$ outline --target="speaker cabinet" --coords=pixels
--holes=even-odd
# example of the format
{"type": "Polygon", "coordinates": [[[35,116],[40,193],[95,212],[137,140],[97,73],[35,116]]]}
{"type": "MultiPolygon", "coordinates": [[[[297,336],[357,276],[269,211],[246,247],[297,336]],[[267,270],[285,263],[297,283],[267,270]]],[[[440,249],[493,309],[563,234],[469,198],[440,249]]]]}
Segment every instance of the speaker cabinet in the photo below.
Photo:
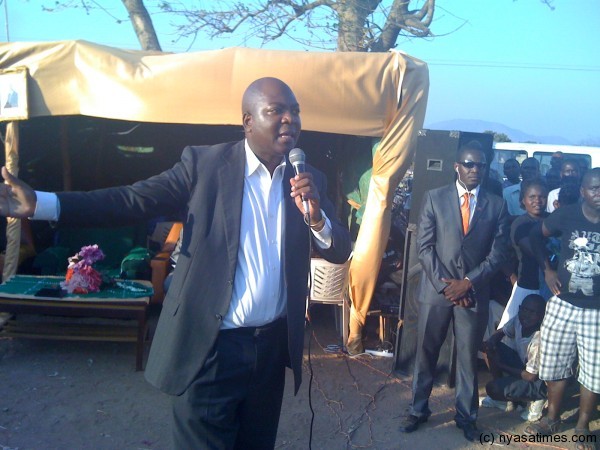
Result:
{"type": "MultiPolygon", "coordinates": [[[[419,297],[419,284],[424,274],[416,253],[416,234],[413,223],[409,225],[406,235],[403,279],[401,289],[398,327],[396,337],[394,370],[404,376],[412,376],[417,347],[419,297]]],[[[450,387],[455,387],[455,358],[454,337],[451,323],[446,333],[446,338],[440,350],[435,376],[436,382],[444,384],[450,387]]]]}
{"type": "Polygon", "coordinates": [[[412,192],[411,197],[411,208],[409,216],[409,223],[416,224],[420,210],[423,196],[426,191],[451,183],[455,180],[454,162],[457,150],[462,146],[473,140],[479,141],[486,155],[486,159],[490,164],[493,159],[493,135],[488,133],[480,133],[456,131],[430,130],[419,130],[417,141],[417,146],[414,163],[412,192]]]}

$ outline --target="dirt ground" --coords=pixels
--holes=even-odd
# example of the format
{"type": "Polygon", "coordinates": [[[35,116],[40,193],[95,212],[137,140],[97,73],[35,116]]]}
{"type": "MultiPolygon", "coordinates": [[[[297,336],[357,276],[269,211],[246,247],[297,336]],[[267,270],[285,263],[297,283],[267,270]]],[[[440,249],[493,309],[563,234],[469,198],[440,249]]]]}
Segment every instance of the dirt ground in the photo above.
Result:
{"type": "MultiPolygon", "coordinates": [[[[1,338],[0,346],[0,450],[101,449],[111,450],[170,449],[170,399],[145,382],[142,372],[135,372],[134,345],[121,343],[68,342],[1,338]]],[[[410,434],[400,433],[397,428],[398,420],[408,406],[410,398],[410,378],[392,373],[393,358],[363,356],[352,358],[340,353],[330,353],[327,346],[341,343],[330,314],[324,309],[319,320],[307,332],[304,382],[298,395],[294,397],[289,370],[276,448],[281,449],[469,449],[508,446],[499,440],[513,439],[508,448],[574,449],[576,444],[559,442],[552,444],[513,442],[526,427],[516,411],[506,413],[496,409],[481,409],[478,424],[484,438],[494,443],[469,443],[454,425],[453,391],[444,386],[435,387],[431,399],[432,417],[417,431],[410,434]],[[310,365],[308,355],[310,344],[310,365]]],[[[556,439],[570,441],[576,418],[577,397],[574,384],[569,393],[563,427],[556,439]]],[[[479,380],[482,388],[489,376],[483,369],[479,380]]],[[[600,428],[600,420],[593,421],[593,431],[600,428]]]]}

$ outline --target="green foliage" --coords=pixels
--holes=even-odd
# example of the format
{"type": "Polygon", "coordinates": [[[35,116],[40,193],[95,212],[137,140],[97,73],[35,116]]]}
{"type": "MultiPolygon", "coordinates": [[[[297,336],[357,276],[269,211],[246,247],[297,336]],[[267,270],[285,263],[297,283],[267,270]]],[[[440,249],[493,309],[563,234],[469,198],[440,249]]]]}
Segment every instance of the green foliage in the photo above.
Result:
{"type": "Polygon", "coordinates": [[[493,135],[493,141],[496,142],[512,142],[512,141],[509,137],[509,136],[504,133],[498,133],[491,130],[485,130],[484,133],[491,134],[493,135]]]}

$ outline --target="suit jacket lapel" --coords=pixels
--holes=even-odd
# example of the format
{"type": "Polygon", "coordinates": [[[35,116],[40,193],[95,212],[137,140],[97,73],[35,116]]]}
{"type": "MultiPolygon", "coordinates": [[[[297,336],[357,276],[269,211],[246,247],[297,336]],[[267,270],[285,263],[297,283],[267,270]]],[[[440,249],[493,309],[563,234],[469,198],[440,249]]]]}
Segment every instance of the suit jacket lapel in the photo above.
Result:
{"type": "Polygon", "coordinates": [[[289,181],[294,175],[293,169],[286,156],[286,167],[283,178],[283,192],[284,204],[285,226],[284,246],[283,251],[284,279],[288,292],[288,312],[297,310],[298,305],[290,305],[290,299],[294,298],[298,299],[298,292],[306,289],[307,279],[301,280],[297,277],[299,273],[308,273],[309,265],[309,233],[308,228],[304,223],[302,214],[299,212],[294,200],[290,195],[290,185],[289,181]]]}
{"type": "Polygon", "coordinates": [[[222,155],[222,163],[218,172],[219,186],[215,188],[222,194],[222,199],[229,207],[223,208],[223,212],[222,224],[224,228],[227,247],[228,265],[232,280],[234,275],[237,262],[237,254],[239,246],[241,223],[242,203],[245,173],[245,158],[244,141],[240,141],[222,155]]]}
{"type": "Polygon", "coordinates": [[[454,183],[449,185],[446,193],[446,201],[445,203],[449,212],[448,219],[448,224],[455,223],[454,229],[457,231],[457,235],[459,235],[461,240],[464,236],[462,224],[462,218],[460,210],[460,200],[458,197],[458,192],[456,187],[454,183]]]}
{"type": "Polygon", "coordinates": [[[290,195],[290,188],[289,179],[294,177],[294,172],[291,164],[286,156],[286,166],[282,182],[283,184],[284,211],[285,221],[285,232],[284,241],[285,245],[283,250],[284,254],[284,264],[286,264],[286,274],[288,265],[287,264],[294,253],[293,249],[298,245],[297,238],[302,235],[302,230],[300,229],[303,225],[301,221],[302,220],[297,208],[294,200],[290,195]]]}
{"type": "Polygon", "coordinates": [[[476,204],[474,213],[469,225],[469,233],[476,224],[479,219],[482,215],[484,211],[488,204],[488,199],[486,194],[484,190],[480,189],[476,204]]]}

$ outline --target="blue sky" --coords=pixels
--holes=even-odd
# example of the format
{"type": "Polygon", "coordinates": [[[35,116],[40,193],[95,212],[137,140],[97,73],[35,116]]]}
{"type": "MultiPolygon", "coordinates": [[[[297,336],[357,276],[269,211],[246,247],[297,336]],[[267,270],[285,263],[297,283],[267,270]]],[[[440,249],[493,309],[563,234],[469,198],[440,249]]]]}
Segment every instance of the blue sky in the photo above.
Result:
{"type": "MultiPolygon", "coordinates": [[[[400,39],[397,48],[427,62],[430,70],[430,93],[425,124],[454,119],[476,119],[500,123],[536,136],[561,136],[575,144],[600,145],[600,0],[554,0],[554,11],[538,0],[438,0],[433,29],[436,39],[400,39]]],[[[53,13],[43,12],[42,5],[53,6],[52,0],[0,0],[0,40],[7,41],[7,16],[9,41],[43,41],[83,39],[117,47],[138,49],[139,45],[120,0],[98,0],[112,15],[98,10],[89,16],[82,10],[71,10],[53,13]]],[[[162,14],[154,14],[153,19],[164,51],[186,51],[191,42],[173,43],[172,17],[162,14]]],[[[242,36],[229,39],[210,40],[198,37],[191,51],[220,48],[244,44],[242,36]]],[[[276,49],[303,49],[296,42],[285,38],[265,47],[276,49]]],[[[146,0],[149,10],[156,1],[146,0]]],[[[247,45],[257,47],[260,43],[250,41],[247,45]]]]}

